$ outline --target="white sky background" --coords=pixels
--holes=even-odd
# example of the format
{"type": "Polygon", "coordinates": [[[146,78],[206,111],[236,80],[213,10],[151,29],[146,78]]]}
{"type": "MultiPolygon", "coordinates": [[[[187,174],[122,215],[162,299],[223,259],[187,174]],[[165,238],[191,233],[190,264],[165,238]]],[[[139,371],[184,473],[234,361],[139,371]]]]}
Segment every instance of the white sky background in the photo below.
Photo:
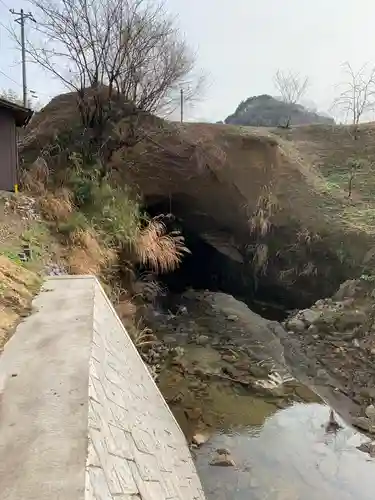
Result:
{"type": "MultiPolygon", "coordinates": [[[[273,84],[273,75],[277,69],[286,70],[290,69],[310,77],[311,83],[306,99],[314,102],[319,110],[328,111],[337,92],[336,86],[343,78],[341,64],[348,60],[356,70],[364,64],[375,65],[375,0],[170,0],[166,0],[167,8],[179,18],[178,22],[188,41],[196,49],[198,56],[198,65],[208,73],[210,84],[204,99],[186,114],[186,119],[213,122],[221,120],[234,111],[240,101],[254,95],[268,93],[274,96],[277,92],[273,84]]],[[[27,0],[0,0],[0,89],[10,88],[22,94],[20,55],[3,26],[9,26],[14,20],[8,8],[31,10],[27,0]]],[[[28,64],[28,87],[37,92],[39,99],[44,103],[62,90],[61,85],[50,76],[33,65],[28,64]]]]}

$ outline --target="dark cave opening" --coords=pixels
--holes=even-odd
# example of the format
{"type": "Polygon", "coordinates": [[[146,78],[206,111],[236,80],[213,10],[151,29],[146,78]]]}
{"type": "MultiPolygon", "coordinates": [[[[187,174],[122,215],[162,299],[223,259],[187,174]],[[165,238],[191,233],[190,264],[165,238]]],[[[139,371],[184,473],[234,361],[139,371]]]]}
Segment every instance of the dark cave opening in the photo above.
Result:
{"type": "Polygon", "coordinates": [[[173,272],[160,275],[158,279],[168,290],[168,295],[176,296],[189,289],[202,290],[208,290],[214,292],[222,292],[231,295],[247,304],[250,309],[268,319],[280,321],[286,318],[291,307],[291,303],[280,300],[282,296],[274,289],[262,286],[255,282],[251,265],[240,262],[223,253],[203,239],[197,230],[192,229],[192,218],[187,224],[184,214],[189,214],[189,208],[183,203],[174,201],[171,208],[169,199],[163,199],[146,205],[146,211],[152,217],[168,214],[172,212],[173,217],[170,229],[178,229],[185,238],[185,242],[191,253],[185,255],[179,267],[173,272]]]}

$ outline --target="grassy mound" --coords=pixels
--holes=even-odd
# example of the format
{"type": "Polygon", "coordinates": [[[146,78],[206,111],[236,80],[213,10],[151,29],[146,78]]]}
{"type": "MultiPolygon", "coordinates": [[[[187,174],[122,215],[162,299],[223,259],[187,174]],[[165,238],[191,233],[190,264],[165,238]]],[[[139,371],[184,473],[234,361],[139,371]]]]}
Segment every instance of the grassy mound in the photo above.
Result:
{"type": "Polygon", "coordinates": [[[306,164],[315,177],[321,196],[319,205],[326,215],[327,220],[343,225],[346,229],[354,231],[362,231],[369,235],[375,235],[375,204],[373,195],[375,186],[375,124],[369,123],[360,125],[357,139],[355,139],[351,127],[339,125],[329,126],[315,126],[297,127],[290,131],[279,129],[272,131],[283,139],[283,143],[293,147],[297,152],[302,162],[306,164]]]}

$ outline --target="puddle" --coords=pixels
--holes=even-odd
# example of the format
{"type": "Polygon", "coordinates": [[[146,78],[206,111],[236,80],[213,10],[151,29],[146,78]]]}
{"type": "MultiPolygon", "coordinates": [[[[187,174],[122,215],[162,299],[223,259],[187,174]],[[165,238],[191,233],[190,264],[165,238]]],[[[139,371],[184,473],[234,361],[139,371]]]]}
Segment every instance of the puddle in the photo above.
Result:
{"type": "Polygon", "coordinates": [[[327,500],[331,499],[350,500],[369,500],[374,498],[374,485],[375,461],[355,447],[368,440],[339,420],[343,427],[336,435],[326,433],[325,428],[330,410],[326,406],[314,403],[310,404],[298,403],[285,409],[279,410],[268,417],[262,425],[242,427],[242,430],[233,430],[229,432],[216,433],[203,447],[196,451],[196,465],[208,500],[327,500]],[[209,465],[217,448],[227,448],[234,460],[237,467],[217,467],[209,465]]]}

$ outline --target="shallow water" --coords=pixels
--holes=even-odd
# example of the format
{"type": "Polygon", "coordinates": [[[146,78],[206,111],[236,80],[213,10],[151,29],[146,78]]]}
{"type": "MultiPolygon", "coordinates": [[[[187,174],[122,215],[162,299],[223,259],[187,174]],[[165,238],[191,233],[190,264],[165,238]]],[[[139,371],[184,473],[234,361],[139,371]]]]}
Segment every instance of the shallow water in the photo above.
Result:
{"type": "Polygon", "coordinates": [[[375,460],[355,448],[367,439],[339,420],[343,427],[336,435],[326,433],[325,428],[330,410],[325,405],[314,404],[297,404],[272,414],[260,425],[216,433],[196,454],[196,465],[206,493],[207,500],[249,500],[254,499],[271,500],[346,500],[350,499],[369,500],[374,498],[375,460]],[[227,448],[236,463],[236,467],[217,467],[209,465],[210,460],[214,457],[216,448],[227,448]]]}

